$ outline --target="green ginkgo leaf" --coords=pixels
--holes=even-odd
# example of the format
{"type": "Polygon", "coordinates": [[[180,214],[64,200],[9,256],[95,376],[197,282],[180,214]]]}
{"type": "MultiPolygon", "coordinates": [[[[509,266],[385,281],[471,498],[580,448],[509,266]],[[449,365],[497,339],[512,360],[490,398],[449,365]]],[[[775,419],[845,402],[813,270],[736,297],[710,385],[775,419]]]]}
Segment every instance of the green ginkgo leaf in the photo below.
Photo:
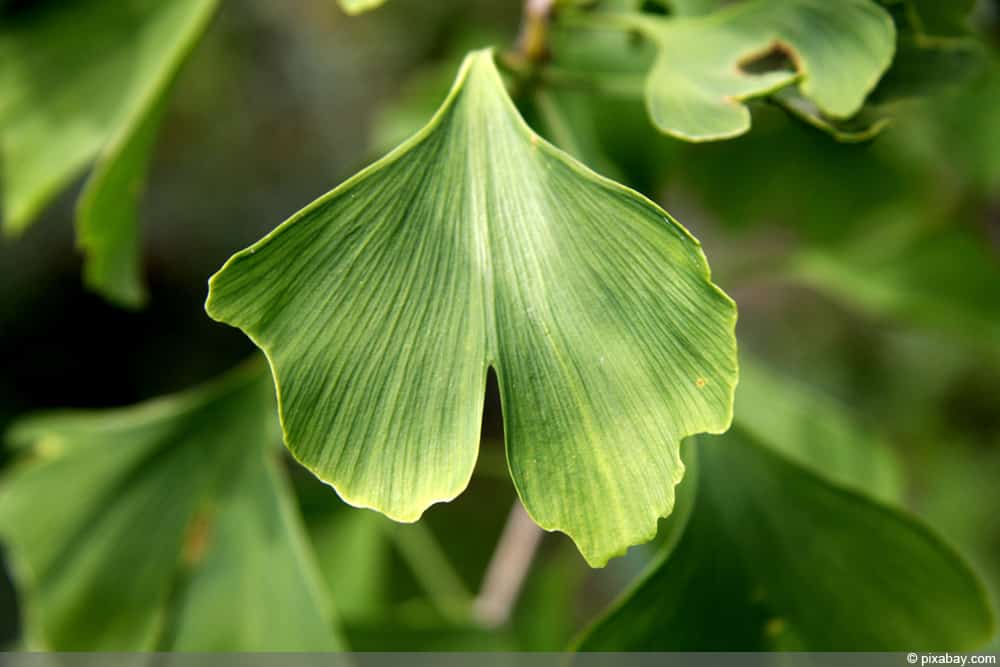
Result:
{"type": "Polygon", "coordinates": [[[85,278],[87,285],[116,303],[137,307],[146,299],[140,271],[136,207],[158,121],[169,86],[213,13],[218,0],[135,0],[125,3],[110,3],[99,0],[73,0],[66,2],[44,2],[9,10],[0,26],[0,203],[5,231],[14,234],[22,232],[53,197],[97,157],[97,164],[77,208],[78,242],[85,255],[85,278]]]}
{"type": "MultiPolygon", "coordinates": [[[[618,604],[583,636],[579,650],[712,651],[786,650],[815,651],[971,651],[986,644],[993,631],[993,616],[982,585],[963,560],[918,520],[822,478],[784,458],[736,428],[722,437],[697,442],[698,476],[683,483],[698,483],[693,511],[682,538],[618,604]]],[[[685,457],[693,456],[696,448],[686,444],[685,457]]]]}
{"type": "Polygon", "coordinates": [[[747,0],[705,15],[664,18],[645,14],[618,15],[612,21],[640,32],[655,44],[659,53],[647,77],[646,98],[651,119],[661,131],[678,138],[693,141],[725,139],[743,134],[750,128],[750,113],[744,102],[750,98],[764,96],[797,82],[800,94],[814,104],[821,113],[833,119],[846,119],[859,111],[865,99],[892,61],[895,39],[894,24],[888,13],[871,0],[845,0],[833,4],[825,0],[747,0]],[[757,73],[750,63],[770,55],[788,58],[790,67],[767,68],[757,73]]]}
{"type": "Polygon", "coordinates": [[[594,566],[655,534],[657,519],[671,512],[674,485],[683,477],[677,443],[690,433],[723,431],[729,426],[736,375],[735,306],[712,282],[699,242],[658,207],[635,192],[596,175],[537,136],[521,119],[506,92],[489,50],[468,55],[450,94],[429,125],[392,153],[298,213],[258,243],[235,255],[211,280],[206,310],[212,317],[241,328],[266,352],[274,372],[286,444],[295,456],[351,504],[378,509],[396,520],[415,521],[430,504],[452,499],[466,487],[476,460],[487,369],[494,368],[500,386],[510,471],[525,508],[542,527],[567,532],[594,566]]]}
{"type": "Polygon", "coordinates": [[[26,418],[14,426],[10,437],[25,458],[4,481],[0,493],[0,531],[22,595],[27,648],[54,650],[329,650],[339,647],[316,567],[309,552],[301,522],[279,464],[273,390],[262,364],[253,364],[199,389],[132,407],[95,412],[65,412],[26,418]]]}

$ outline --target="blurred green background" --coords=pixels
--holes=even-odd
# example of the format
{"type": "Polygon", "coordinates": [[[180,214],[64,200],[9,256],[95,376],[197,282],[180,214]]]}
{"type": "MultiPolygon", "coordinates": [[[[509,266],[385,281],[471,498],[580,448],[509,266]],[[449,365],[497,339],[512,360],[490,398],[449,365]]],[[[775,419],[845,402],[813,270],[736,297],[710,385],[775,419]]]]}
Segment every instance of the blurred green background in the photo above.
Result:
{"type": "MultiPolygon", "coordinates": [[[[983,71],[928,102],[909,105],[889,130],[868,144],[842,145],[765,103],[753,104],[754,129],[741,139],[709,144],[682,144],[655,134],[639,100],[597,98],[586,91],[561,94],[558,102],[594,148],[591,165],[656,199],[702,241],[717,281],[740,305],[740,346],[777,369],[843,402],[898,452],[903,466],[906,503],[959,547],[985,577],[997,599],[1000,587],[1000,166],[1000,3],[982,2],[975,23],[989,54],[983,71]]],[[[64,192],[22,239],[0,241],[0,430],[16,415],[44,408],[119,406],[175,391],[213,377],[254,352],[241,332],[210,321],[203,312],[207,278],[232,254],[365,165],[425,121],[442,96],[466,47],[510,45],[516,37],[521,2],[480,0],[393,0],[376,12],[349,19],[329,0],[226,1],[183,71],[162,127],[141,212],[150,306],[136,313],[117,309],[83,290],[71,222],[79,185],[64,192]]],[[[509,627],[495,633],[450,622],[449,606],[476,592],[515,495],[504,465],[498,399],[490,387],[479,468],[468,491],[451,504],[434,506],[418,527],[398,527],[368,511],[345,510],[331,491],[292,466],[303,509],[352,648],[547,650],[563,645],[643,568],[653,547],[637,547],[602,571],[590,571],[564,535],[546,536],[509,627]]],[[[17,600],[7,578],[0,586],[0,638],[9,646],[18,636],[17,600]]],[[[538,131],[551,135],[535,99],[517,99],[538,131]]]]}

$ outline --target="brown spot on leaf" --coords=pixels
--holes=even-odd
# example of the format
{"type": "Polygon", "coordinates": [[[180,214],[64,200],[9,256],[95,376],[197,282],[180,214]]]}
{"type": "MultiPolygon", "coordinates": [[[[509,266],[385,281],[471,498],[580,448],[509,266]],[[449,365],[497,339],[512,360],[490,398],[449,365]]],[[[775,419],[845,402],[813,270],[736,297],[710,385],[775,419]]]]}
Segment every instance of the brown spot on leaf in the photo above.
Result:
{"type": "Polygon", "coordinates": [[[204,556],[209,540],[211,529],[210,513],[206,510],[201,510],[193,517],[187,527],[182,550],[182,560],[185,565],[192,566],[200,562],[204,556]]]}

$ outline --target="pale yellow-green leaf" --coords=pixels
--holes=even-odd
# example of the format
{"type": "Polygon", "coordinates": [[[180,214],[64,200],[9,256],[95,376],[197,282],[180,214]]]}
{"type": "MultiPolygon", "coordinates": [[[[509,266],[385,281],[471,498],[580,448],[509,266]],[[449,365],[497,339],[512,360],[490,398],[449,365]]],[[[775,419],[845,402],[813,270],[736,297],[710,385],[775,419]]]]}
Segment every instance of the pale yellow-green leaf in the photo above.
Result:
{"type": "Polygon", "coordinates": [[[385,3],[386,0],[338,0],[340,6],[344,12],[350,15],[355,15],[376,9],[385,3]]]}
{"type": "Polygon", "coordinates": [[[488,50],[468,55],[449,96],[430,124],[386,157],[293,216],[258,243],[234,256],[211,280],[207,309],[212,317],[241,328],[267,353],[276,381],[286,444],[296,457],[352,504],[376,508],[396,520],[415,521],[430,504],[452,499],[466,487],[476,459],[487,369],[495,369],[501,390],[509,466],[524,507],[543,528],[566,531],[595,566],[654,535],[658,518],[669,513],[683,468],[677,453],[680,440],[691,433],[724,431],[730,423],[737,371],[734,304],[712,282],[699,242],[657,206],[631,190],[600,177],[538,137],[522,120],[507,94],[488,50]]]}
{"type": "Polygon", "coordinates": [[[746,132],[750,126],[750,113],[745,104],[746,99],[767,95],[792,84],[827,117],[844,120],[859,111],[865,99],[892,61],[896,33],[890,14],[871,0],[844,0],[834,3],[823,0],[748,0],[699,16],[663,17],[635,14],[614,18],[619,24],[636,29],[655,44],[659,54],[648,76],[646,87],[647,105],[654,124],[665,133],[684,140],[703,141],[730,138],[746,132]],[[786,55],[793,68],[766,69],[761,72],[750,71],[746,64],[768,53],[786,55]]]}

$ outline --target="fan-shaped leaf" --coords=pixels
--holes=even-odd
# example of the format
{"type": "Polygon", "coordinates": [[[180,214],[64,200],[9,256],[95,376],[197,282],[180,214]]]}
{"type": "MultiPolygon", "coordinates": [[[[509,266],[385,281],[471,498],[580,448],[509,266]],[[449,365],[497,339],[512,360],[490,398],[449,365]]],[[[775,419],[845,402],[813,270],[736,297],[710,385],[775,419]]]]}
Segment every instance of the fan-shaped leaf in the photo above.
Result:
{"type": "Polygon", "coordinates": [[[848,0],[836,3],[819,0],[747,0],[702,16],[662,18],[648,15],[623,15],[616,20],[648,37],[657,46],[658,56],[648,75],[646,87],[647,106],[654,123],[661,131],[681,139],[700,141],[729,138],[746,132],[750,126],[750,114],[743,102],[750,98],[766,95],[798,81],[800,93],[826,115],[839,120],[855,114],[892,60],[895,37],[893,22],[887,12],[870,0],[848,0]],[[767,56],[775,56],[777,68],[763,62],[764,71],[755,72],[750,64],[767,56]],[[788,59],[787,68],[779,61],[788,59]]]}
{"type": "Polygon", "coordinates": [[[78,240],[86,256],[85,277],[89,286],[114,301],[135,307],[145,299],[139,268],[139,250],[135,216],[136,203],[165,95],[178,69],[204,29],[216,5],[216,0],[134,0],[125,4],[86,0],[43,2],[9,10],[0,27],[0,187],[4,228],[11,233],[23,232],[43,207],[96,156],[99,162],[78,207],[78,240]]]}
{"type": "Polygon", "coordinates": [[[276,459],[273,391],[261,365],[252,365],[199,389],[133,407],[99,412],[66,412],[27,418],[13,427],[12,438],[27,457],[4,482],[0,501],[0,536],[6,542],[25,605],[26,636],[29,647],[62,650],[146,650],[154,648],[196,650],[324,650],[338,646],[296,511],[276,459]]]}
{"type": "Polygon", "coordinates": [[[590,563],[598,564],[655,534],[657,517],[669,514],[682,468],[677,452],[679,440],[692,433],[727,429],[736,375],[735,306],[712,282],[699,244],[663,211],[638,194],[598,176],[539,138],[516,113],[488,51],[467,57],[448,99],[428,126],[395,151],[291,218],[260,242],[234,256],[212,280],[207,307],[210,316],[242,328],[269,356],[277,385],[286,443],[295,456],[354,505],[373,507],[398,520],[415,521],[430,504],[454,498],[467,485],[476,457],[487,367],[495,368],[501,390],[509,466],[526,509],[542,527],[568,532],[590,563]]]}

